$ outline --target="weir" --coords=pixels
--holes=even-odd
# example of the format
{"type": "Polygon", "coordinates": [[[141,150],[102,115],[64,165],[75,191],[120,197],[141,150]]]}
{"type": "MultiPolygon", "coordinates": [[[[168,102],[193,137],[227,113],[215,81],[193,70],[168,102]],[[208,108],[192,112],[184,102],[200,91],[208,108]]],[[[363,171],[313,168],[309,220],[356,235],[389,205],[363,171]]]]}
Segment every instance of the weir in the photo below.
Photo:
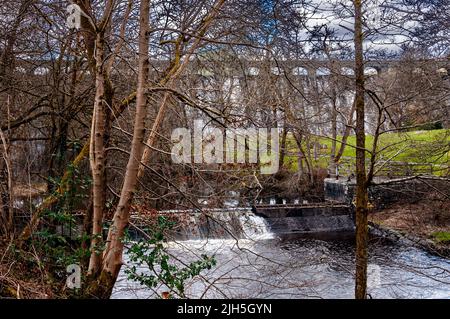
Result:
{"type": "Polygon", "coordinates": [[[316,204],[296,205],[260,205],[253,208],[254,213],[265,218],[268,223],[271,230],[276,234],[289,235],[303,235],[301,234],[309,235],[339,232],[349,232],[354,230],[354,222],[351,215],[350,206],[342,204],[320,203],[316,204]]]}
{"type": "MultiPolygon", "coordinates": [[[[349,205],[325,203],[310,204],[258,205],[250,207],[240,207],[224,209],[205,209],[201,211],[195,210],[172,210],[159,212],[159,214],[167,216],[176,222],[176,228],[169,232],[168,236],[173,239],[182,240],[224,238],[261,240],[274,238],[274,236],[285,235],[306,236],[331,234],[344,232],[348,233],[354,231],[354,223],[349,205]]],[[[148,225],[144,217],[137,213],[132,215],[132,224],[138,227],[148,225]]]]}
{"type": "MultiPolygon", "coordinates": [[[[269,226],[265,219],[254,214],[250,208],[229,208],[227,209],[205,209],[201,211],[195,210],[171,210],[158,212],[158,214],[165,216],[176,222],[175,228],[167,232],[167,238],[179,240],[208,239],[245,239],[260,240],[274,238],[269,226]]],[[[140,214],[132,214],[132,227],[130,228],[131,234],[138,229],[152,223],[140,214]]]]}

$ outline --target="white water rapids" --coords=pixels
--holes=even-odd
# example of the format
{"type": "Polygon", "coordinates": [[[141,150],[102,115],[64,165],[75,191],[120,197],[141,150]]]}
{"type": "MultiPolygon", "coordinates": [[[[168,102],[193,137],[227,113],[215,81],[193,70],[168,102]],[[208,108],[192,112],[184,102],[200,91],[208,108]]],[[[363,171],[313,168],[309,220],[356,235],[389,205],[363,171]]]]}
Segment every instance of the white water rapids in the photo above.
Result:
{"type": "MultiPolygon", "coordinates": [[[[240,239],[192,239],[166,242],[167,251],[173,256],[171,261],[178,264],[191,262],[199,259],[202,254],[215,257],[217,265],[210,270],[204,271],[197,277],[187,282],[185,293],[188,298],[352,298],[354,289],[353,269],[354,265],[354,247],[353,240],[346,237],[325,241],[313,239],[288,239],[282,240],[270,232],[264,219],[247,212],[239,217],[244,236],[240,239]]],[[[377,270],[373,273],[369,273],[369,293],[374,298],[450,298],[450,265],[447,259],[432,256],[418,249],[404,246],[378,238],[373,238],[370,242],[370,268],[377,270]]],[[[131,264],[128,257],[125,253],[125,262],[113,292],[112,298],[158,298],[158,294],[168,290],[162,285],[153,290],[127,279],[124,269],[131,264]]],[[[148,272],[143,266],[139,271],[148,272]]]]}

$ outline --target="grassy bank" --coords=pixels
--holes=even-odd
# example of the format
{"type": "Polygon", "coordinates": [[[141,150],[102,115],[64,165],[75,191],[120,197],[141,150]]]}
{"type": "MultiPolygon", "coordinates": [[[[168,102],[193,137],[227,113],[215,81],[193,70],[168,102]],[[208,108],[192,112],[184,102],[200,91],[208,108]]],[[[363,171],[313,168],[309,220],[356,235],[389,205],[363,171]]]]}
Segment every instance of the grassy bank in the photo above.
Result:
{"type": "MultiPolygon", "coordinates": [[[[450,152],[448,151],[450,142],[450,130],[442,129],[441,130],[425,131],[419,131],[400,133],[388,133],[381,135],[379,142],[378,150],[384,150],[379,153],[378,161],[388,161],[396,163],[414,163],[429,164],[433,165],[433,174],[438,175],[442,175],[446,173],[441,167],[450,164],[450,152]]],[[[311,148],[314,143],[318,143],[320,146],[316,151],[317,156],[313,161],[314,167],[327,168],[331,152],[332,140],[324,137],[313,137],[310,142],[311,148]]],[[[288,155],[285,160],[286,166],[295,172],[298,168],[298,164],[296,155],[298,151],[295,141],[292,136],[288,136],[287,147],[288,155]]],[[[342,165],[353,166],[356,155],[356,136],[349,136],[345,150],[341,161],[342,165]]],[[[366,149],[372,149],[374,138],[372,135],[366,135],[366,149]]],[[[421,169],[427,171],[429,165],[426,167],[417,166],[421,169]]],[[[341,147],[341,142],[337,142],[337,149],[341,147]]],[[[342,141],[342,136],[339,136],[337,140],[342,141]]],[[[306,142],[302,147],[307,148],[306,142]]],[[[313,148],[311,152],[313,155],[313,148]]]]}

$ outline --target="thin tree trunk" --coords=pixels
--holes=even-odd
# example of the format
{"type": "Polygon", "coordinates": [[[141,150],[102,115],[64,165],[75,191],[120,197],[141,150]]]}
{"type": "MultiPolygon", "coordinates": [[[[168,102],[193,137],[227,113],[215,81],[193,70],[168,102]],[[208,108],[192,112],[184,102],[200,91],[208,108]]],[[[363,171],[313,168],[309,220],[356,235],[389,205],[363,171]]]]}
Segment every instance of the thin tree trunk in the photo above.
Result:
{"type": "Polygon", "coordinates": [[[355,32],[354,36],[355,48],[355,71],[356,79],[355,83],[356,87],[355,103],[356,107],[356,178],[357,182],[356,191],[356,264],[355,291],[355,299],[365,299],[367,294],[367,269],[368,257],[367,257],[368,243],[367,203],[368,199],[366,179],[365,160],[365,125],[364,78],[363,43],[362,18],[362,5],[361,0],[354,0],[355,16],[355,32]]]}
{"type": "Polygon", "coordinates": [[[160,126],[165,114],[165,112],[170,94],[165,92],[163,99],[159,108],[158,113],[153,124],[151,132],[150,132],[146,142],[146,147],[143,154],[141,161],[144,165],[140,165],[138,173],[138,178],[142,178],[145,171],[145,165],[149,162],[152,151],[152,147],[154,146],[157,139],[157,132],[160,126]]]}
{"type": "Polygon", "coordinates": [[[90,152],[90,163],[92,172],[93,184],[93,216],[91,246],[91,253],[88,271],[88,275],[94,275],[99,271],[101,263],[101,251],[100,246],[102,242],[102,235],[103,213],[105,205],[105,187],[104,173],[106,161],[105,156],[105,151],[104,138],[106,126],[106,114],[105,109],[107,108],[105,101],[105,75],[103,67],[104,61],[104,33],[100,31],[97,35],[96,42],[95,58],[96,62],[96,91],[91,131],[90,152]]]}
{"type": "Polygon", "coordinates": [[[311,152],[311,146],[310,137],[309,137],[305,135],[306,146],[305,148],[306,152],[302,152],[306,155],[305,157],[305,161],[307,165],[308,173],[309,180],[312,185],[314,182],[314,175],[313,160],[311,152]]]}
{"type": "MultiPolygon", "coordinates": [[[[294,137],[296,141],[297,146],[299,150],[299,152],[304,160],[307,168],[308,174],[308,179],[309,177],[311,183],[313,183],[313,179],[312,176],[313,174],[312,165],[309,157],[304,154],[306,154],[303,148],[302,143],[302,134],[297,132],[298,133],[294,133],[294,137]]],[[[302,167],[302,174],[303,172],[303,165],[302,167]]]]}
{"type": "Polygon", "coordinates": [[[286,154],[287,132],[288,134],[286,122],[285,124],[284,122],[284,126],[283,128],[281,144],[280,155],[279,164],[280,162],[280,169],[284,168],[283,167],[284,162],[286,154]]]}
{"type": "MultiPolygon", "coordinates": [[[[142,0],[140,6],[139,55],[139,67],[136,100],[136,110],[134,124],[134,129],[130,155],[127,166],[119,202],[113,218],[113,224],[110,228],[107,240],[107,245],[104,252],[103,257],[102,271],[97,281],[88,289],[88,293],[101,298],[106,298],[110,296],[114,283],[116,280],[122,264],[123,242],[122,243],[125,228],[128,224],[130,208],[137,182],[137,178],[140,162],[144,149],[145,125],[145,121],[147,110],[147,101],[145,89],[148,81],[149,65],[148,55],[149,39],[149,9],[150,5],[149,0],[142,0]]],[[[95,203],[94,205],[94,216],[95,214],[95,203]]]]}
{"type": "Polygon", "coordinates": [[[336,161],[337,135],[337,113],[336,96],[335,92],[333,92],[333,103],[331,115],[332,119],[332,128],[331,126],[332,133],[332,140],[330,156],[330,161],[329,165],[330,175],[332,176],[336,175],[336,179],[337,178],[336,169],[337,162],[336,161]]]}
{"type": "Polygon", "coordinates": [[[6,192],[8,196],[7,200],[4,202],[7,202],[7,207],[3,207],[3,211],[5,215],[5,219],[4,222],[6,222],[5,227],[5,235],[8,237],[12,237],[14,232],[14,225],[13,221],[14,209],[13,187],[11,158],[10,160],[8,147],[9,145],[4,135],[2,130],[0,128],[0,140],[2,143],[3,149],[2,153],[5,164],[7,179],[6,188],[6,192]]]}
{"type": "Polygon", "coordinates": [[[340,160],[345,150],[347,143],[348,138],[350,134],[353,123],[353,116],[355,112],[356,103],[354,102],[352,105],[349,116],[347,120],[347,124],[345,129],[344,132],[341,144],[338,152],[336,156],[335,157],[335,161],[337,164],[340,160]]]}

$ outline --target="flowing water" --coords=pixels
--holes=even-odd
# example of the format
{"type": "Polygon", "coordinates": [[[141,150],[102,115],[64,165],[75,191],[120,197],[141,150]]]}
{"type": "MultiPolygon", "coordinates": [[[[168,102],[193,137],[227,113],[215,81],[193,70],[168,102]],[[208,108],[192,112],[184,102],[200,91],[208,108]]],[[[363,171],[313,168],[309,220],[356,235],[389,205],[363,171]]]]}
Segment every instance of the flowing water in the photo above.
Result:
{"type": "MultiPolygon", "coordinates": [[[[328,239],[302,238],[295,236],[281,238],[270,232],[263,218],[248,213],[239,219],[243,230],[241,239],[227,238],[173,240],[165,245],[175,263],[188,263],[199,259],[202,254],[214,255],[218,264],[210,270],[203,271],[202,275],[187,282],[185,293],[188,298],[352,298],[354,289],[354,241],[351,233],[340,233],[328,239]]],[[[369,253],[370,251],[368,291],[372,298],[450,298],[450,264],[448,259],[433,256],[421,250],[384,239],[374,237],[370,239],[369,253]]],[[[168,288],[162,285],[152,290],[127,279],[124,269],[132,264],[125,253],[125,263],[113,292],[112,298],[155,298],[168,288]]],[[[150,272],[144,267],[138,271],[150,272]]]]}

